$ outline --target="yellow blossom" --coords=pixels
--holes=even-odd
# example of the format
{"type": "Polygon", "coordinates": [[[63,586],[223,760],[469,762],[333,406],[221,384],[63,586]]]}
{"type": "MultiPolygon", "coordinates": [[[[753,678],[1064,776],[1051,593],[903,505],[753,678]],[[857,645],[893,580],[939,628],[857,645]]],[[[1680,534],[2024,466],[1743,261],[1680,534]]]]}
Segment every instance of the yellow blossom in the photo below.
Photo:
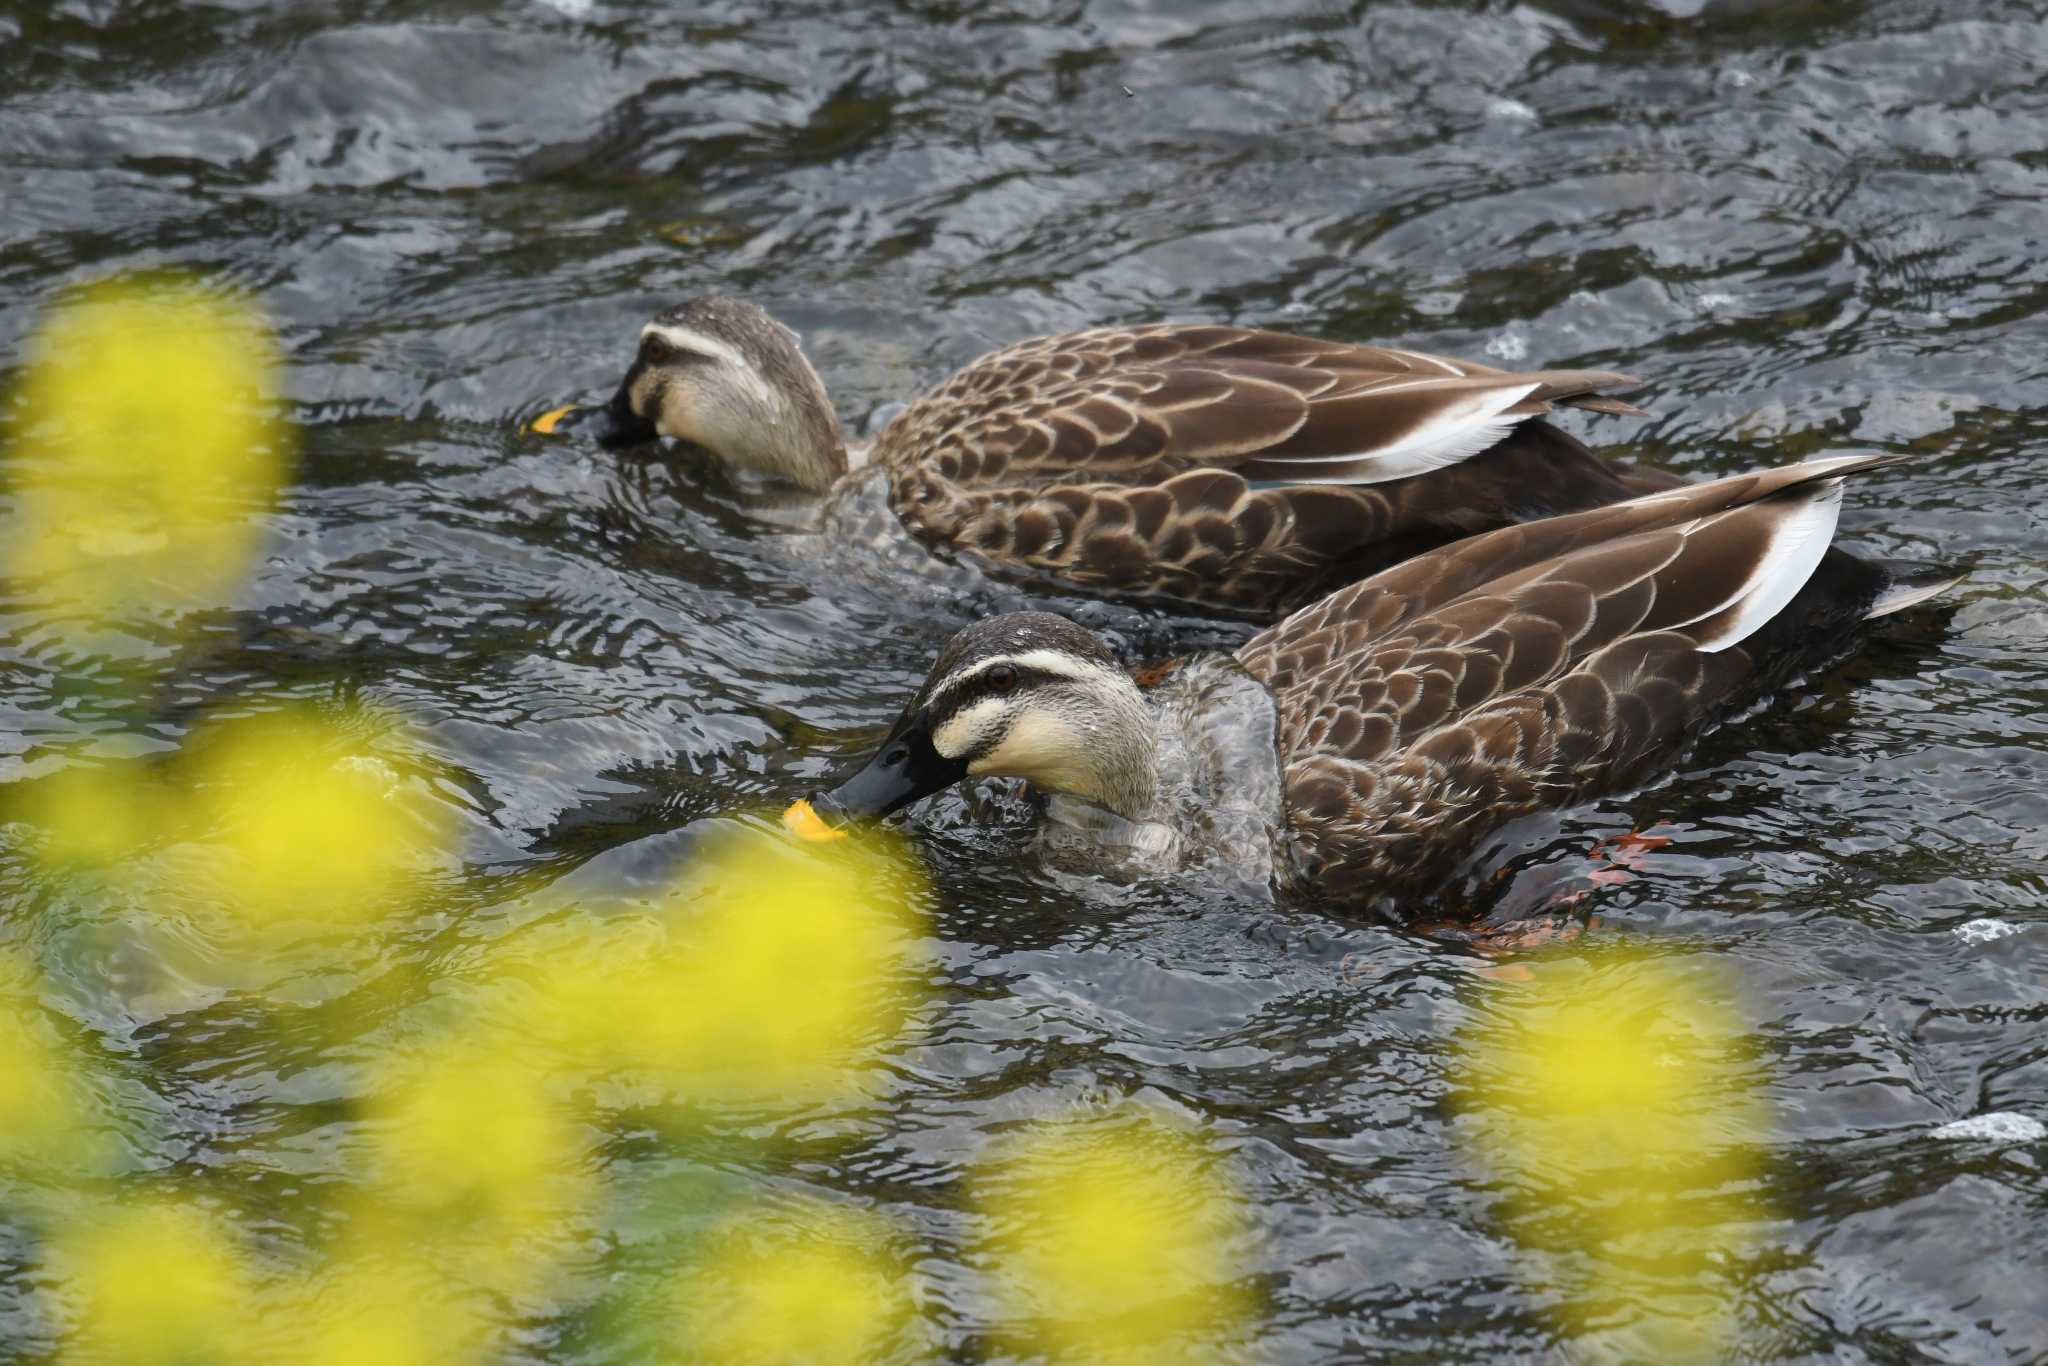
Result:
{"type": "Polygon", "coordinates": [[[527,1289],[552,1258],[551,1243],[574,1236],[574,1225],[590,1194],[588,1147],[575,1121],[550,1092],[550,1079],[525,1048],[508,1039],[472,1035],[450,1038],[416,1054],[383,1059],[370,1083],[375,1098],[366,1116],[372,1137],[365,1198],[353,1221],[355,1241],[364,1252],[386,1255],[420,1249],[445,1270],[504,1294],[527,1289]]]}
{"type": "Polygon", "coordinates": [[[682,1360],[717,1366],[829,1366],[900,1358],[884,1351],[905,1329],[911,1311],[903,1269],[887,1255],[888,1229],[877,1220],[821,1209],[810,1209],[799,1228],[768,1230],[752,1222],[735,1225],[716,1238],[707,1256],[678,1280],[675,1339],[682,1360]]]}
{"type": "Polygon", "coordinates": [[[226,1233],[198,1210],[177,1205],[150,1203],[123,1207],[61,1236],[51,1258],[78,1316],[66,1360],[118,1363],[122,1366],[183,1366],[256,1361],[249,1289],[243,1260],[226,1233]]]}
{"type": "Polygon", "coordinates": [[[217,846],[206,888],[258,929],[273,929],[284,923],[359,922],[384,913],[446,845],[449,810],[426,796],[370,744],[370,732],[388,725],[371,717],[331,718],[307,709],[293,709],[227,722],[195,740],[195,816],[199,832],[217,846]]]}
{"type": "Polygon", "coordinates": [[[1584,971],[1559,963],[1539,971],[1533,984],[1492,1002],[1491,1017],[1466,1040],[1460,1082],[1485,1165],[1504,1188],[1508,1228],[1532,1255],[1531,1274],[1567,1293],[1566,1324],[1576,1332],[1624,1337],[1617,1349],[1671,1360],[1718,1358],[1732,1326],[1715,1263],[1743,1251],[1762,1211],[1754,1191],[1763,1118],[1753,1073],[1739,1055],[1742,1036],[1726,980],[1705,969],[1635,954],[1610,953],[1584,971]]]}
{"type": "Polygon", "coordinates": [[[11,460],[18,522],[8,541],[6,572],[29,584],[38,598],[92,624],[134,608],[179,608],[216,603],[244,572],[284,466],[286,433],[275,412],[273,349],[249,311],[192,283],[107,283],[81,292],[53,312],[37,336],[19,397],[11,460]]]}
{"type": "Polygon", "coordinates": [[[45,835],[43,854],[50,862],[113,866],[131,855],[163,830],[166,816],[155,782],[135,763],[125,762],[106,765],[76,766],[25,784],[24,798],[14,813],[38,826],[45,835]]]}
{"type": "Polygon", "coordinates": [[[1152,1124],[1093,1127],[1069,1121],[1041,1126],[983,1178],[986,1190],[982,1204],[995,1230],[994,1269],[1010,1309],[1030,1323],[1040,1346],[1056,1356],[1082,1360],[1179,1361],[1201,1340],[1241,1338],[1250,1317],[1250,1301],[1236,1279],[1245,1231],[1241,1207],[1216,1164],[1191,1139],[1152,1124]]]}
{"type": "Polygon", "coordinates": [[[290,1361],[300,1366],[442,1366],[446,1363],[483,1359],[491,1342],[486,1326],[452,1289],[443,1270],[426,1255],[428,1249],[417,1247],[400,1250],[359,1249],[290,1291],[281,1311],[267,1315],[266,1354],[270,1361],[290,1361]]]}
{"type": "Polygon", "coordinates": [[[751,835],[721,841],[700,859],[651,920],[620,925],[555,968],[545,989],[557,1034],[587,1067],[624,1069],[651,1076],[690,1099],[714,1102],[787,1102],[842,1093],[858,1084],[858,1066],[866,1050],[901,1027],[910,1004],[901,977],[917,963],[921,878],[893,840],[849,841],[823,849],[793,846],[776,836],[751,835]]]}
{"type": "Polygon", "coordinates": [[[62,1053],[51,1037],[37,1001],[32,971],[10,953],[0,953],[0,1117],[0,1162],[24,1157],[41,1158],[60,1154],[75,1131],[78,1117],[73,1085],[62,1053]]]}

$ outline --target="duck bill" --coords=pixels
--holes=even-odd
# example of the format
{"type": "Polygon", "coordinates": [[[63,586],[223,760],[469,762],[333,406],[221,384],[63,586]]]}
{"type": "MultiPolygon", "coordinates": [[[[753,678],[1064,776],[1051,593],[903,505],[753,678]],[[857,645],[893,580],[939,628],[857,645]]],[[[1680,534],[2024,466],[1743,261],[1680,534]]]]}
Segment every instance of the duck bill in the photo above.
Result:
{"type": "Polygon", "coordinates": [[[814,827],[830,834],[806,834],[805,838],[829,838],[855,824],[879,819],[968,777],[966,760],[945,758],[934,747],[927,717],[921,712],[903,718],[882,747],[853,775],[834,788],[790,809],[794,814],[801,806],[811,817],[785,815],[785,823],[800,834],[814,827]]]}
{"type": "Polygon", "coordinates": [[[633,411],[629,398],[628,385],[623,385],[611,401],[601,406],[570,406],[552,410],[531,423],[532,430],[549,435],[574,435],[592,440],[601,446],[611,449],[652,441],[659,435],[653,424],[633,411]]]}

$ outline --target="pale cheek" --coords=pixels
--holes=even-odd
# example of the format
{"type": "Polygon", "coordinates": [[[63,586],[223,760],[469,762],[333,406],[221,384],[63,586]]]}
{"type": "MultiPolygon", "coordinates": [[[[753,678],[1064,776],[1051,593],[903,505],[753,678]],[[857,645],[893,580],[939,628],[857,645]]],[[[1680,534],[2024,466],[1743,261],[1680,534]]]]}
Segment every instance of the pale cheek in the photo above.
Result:
{"type": "MultiPolygon", "coordinates": [[[[1002,708],[1000,703],[984,700],[951,718],[933,731],[934,748],[943,756],[953,758],[977,750],[998,724],[1002,708]]],[[[970,764],[970,772],[981,772],[970,764]]]]}
{"type": "Polygon", "coordinates": [[[661,436],[685,437],[692,423],[678,420],[687,418],[686,395],[680,386],[665,382],[661,373],[650,369],[636,377],[627,396],[631,411],[650,422],[661,436]]]}
{"type": "Polygon", "coordinates": [[[703,435],[695,408],[684,393],[671,387],[661,395],[656,425],[663,435],[678,439],[702,443],[703,435]]]}
{"type": "Polygon", "coordinates": [[[1075,730],[1062,720],[1037,715],[1020,718],[998,745],[969,764],[972,774],[1022,777],[1049,789],[1063,790],[1085,785],[1087,769],[1085,751],[1075,730]]]}
{"type": "Polygon", "coordinates": [[[676,396],[672,389],[664,392],[656,376],[650,373],[641,376],[634,385],[630,398],[632,410],[653,422],[664,435],[673,435],[669,430],[676,396]]]}

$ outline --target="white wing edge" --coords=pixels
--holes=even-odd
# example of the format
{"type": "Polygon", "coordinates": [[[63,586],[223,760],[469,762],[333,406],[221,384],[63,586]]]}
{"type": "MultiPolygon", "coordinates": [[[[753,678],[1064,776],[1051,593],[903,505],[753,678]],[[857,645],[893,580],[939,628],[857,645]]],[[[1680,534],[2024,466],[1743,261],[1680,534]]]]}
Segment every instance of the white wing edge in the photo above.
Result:
{"type": "Polygon", "coordinates": [[[1844,481],[1838,477],[1814,486],[1816,492],[1782,518],[1755,570],[1725,603],[1679,626],[1692,624],[1726,612],[1726,618],[1696,643],[1699,650],[1714,654],[1740,643],[1761,628],[1786,607],[1810,579],[1833,540],[1843,499],[1844,481]]]}
{"type": "Polygon", "coordinates": [[[1263,461],[1301,471],[1295,482],[1343,485],[1368,485],[1406,478],[1453,465],[1489,449],[1529,415],[1511,415],[1506,412],[1524,400],[1540,386],[1531,384],[1478,392],[1445,409],[1396,442],[1373,450],[1338,455],[1294,458],[1266,456],[1263,461]],[[1328,466],[1327,473],[1315,472],[1328,466]]]}

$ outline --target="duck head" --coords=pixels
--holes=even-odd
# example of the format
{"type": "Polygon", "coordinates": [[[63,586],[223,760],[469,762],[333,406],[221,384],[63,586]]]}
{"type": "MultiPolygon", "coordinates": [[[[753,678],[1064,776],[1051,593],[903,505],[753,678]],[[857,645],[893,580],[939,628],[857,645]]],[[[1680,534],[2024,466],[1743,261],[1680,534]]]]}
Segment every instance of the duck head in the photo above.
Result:
{"type": "Polygon", "coordinates": [[[535,431],[585,436],[612,448],[668,437],[694,443],[728,464],[785,479],[807,489],[823,491],[847,469],[843,437],[821,380],[801,352],[798,336],[755,305],[727,297],[707,296],[684,301],[656,316],[642,328],[637,352],[612,399],[602,406],[558,408],[534,422],[535,431]]]}
{"type": "Polygon", "coordinates": [[[967,777],[1019,776],[1046,793],[1068,793],[1134,820],[1151,803],[1156,786],[1156,739],[1142,694],[1099,636],[1056,615],[1023,611],[994,617],[961,630],[945,646],[921,688],[896,721],[880,748],[840,785],[785,812],[785,825],[809,839],[829,838],[858,821],[878,819],[967,777]]]}

